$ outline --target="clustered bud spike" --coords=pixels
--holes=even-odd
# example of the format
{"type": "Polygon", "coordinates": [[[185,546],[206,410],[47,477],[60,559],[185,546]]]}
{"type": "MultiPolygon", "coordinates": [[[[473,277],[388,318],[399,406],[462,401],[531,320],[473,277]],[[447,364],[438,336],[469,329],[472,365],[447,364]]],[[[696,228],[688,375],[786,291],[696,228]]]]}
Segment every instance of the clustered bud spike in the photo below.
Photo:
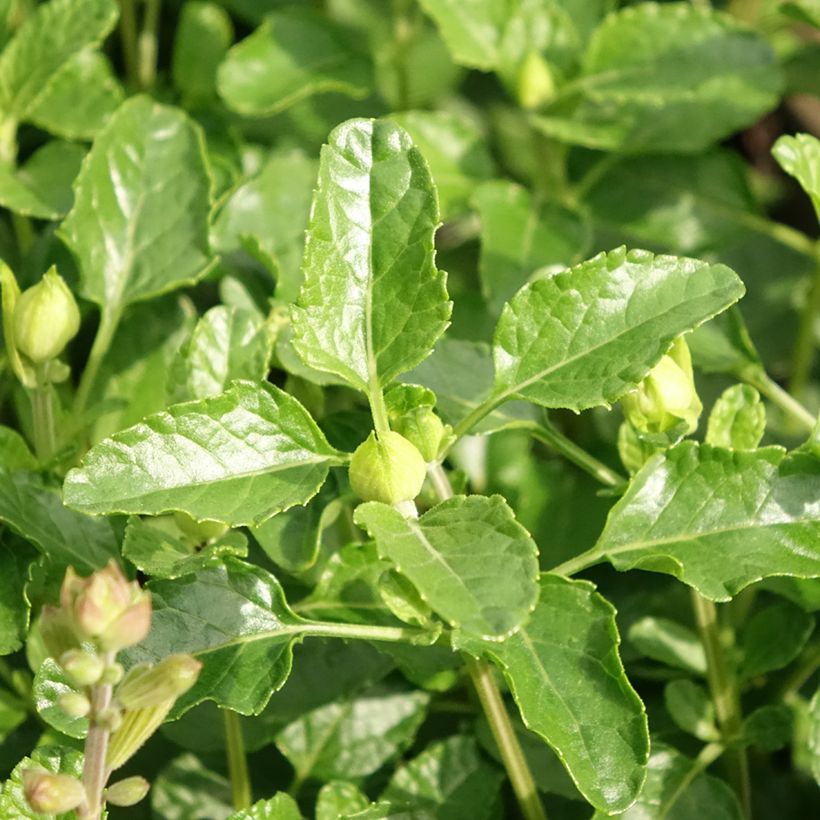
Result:
{"type": "Polygon", "coordinates": [[[52,773],[38,769],[23,770],[22,776],[24,795],[30,807],[36,812],[47,814],[61,814],[77,808],[86,799],[85,790],[81,782],[72,776],[52,773]]]}
{"type": "Polygon", "coordinates": [[[421,490],[426,474],[426,463],[418,449],[409,441],[398,433],[390,431],[377,436],[374,432],[357,449],[352,456],[349,468],[349,478],[352,489],[364,501],[377,501],[392,505],[415,499],[421,490]]]}

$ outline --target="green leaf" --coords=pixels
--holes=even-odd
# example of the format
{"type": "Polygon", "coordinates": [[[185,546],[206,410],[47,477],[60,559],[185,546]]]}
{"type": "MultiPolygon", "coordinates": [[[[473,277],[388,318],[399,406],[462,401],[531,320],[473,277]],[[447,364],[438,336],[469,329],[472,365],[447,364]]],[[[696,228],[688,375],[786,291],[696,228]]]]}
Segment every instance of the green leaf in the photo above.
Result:
{"type": "Polygon", "coordinates": [[[558,754],[580,791],[593,806],[610,814],[622,811],[634,802],[643,784],[649,747],[645,709],[627,680],[618,653],[619,638],[614,620],[615,609],[587,583],[545,574],[541,576],[541,598],[529,621],[515,634],[502,643],[474,641],[465,648],[474,655],[486,655],[502,669],[527,727],[545,740],[558,754]]]}
{"type": "Polygon", "coordinates": [[[641,654],[656,661],[700,675],[706,675],[706,659],[702,643],[694,631],[668,619],[647,616],[635,622],[629,629],[628,640],[641,654]]]}
{"type": "Polygon", "coordinates": [[[104,315],[117,316],[125,306],[195,282],[205,273],[210,262],[208,236],[210,181],[204,158],[202,137],[198,127],[179,110],[159,105],[146,96],[136,96],[123,103],[98,136],[75,183],[75,205],[61,226],[61,236],[78,260],[81,273],[81,290],[84,296],[102,306],[104,315]]]}
{"type": "Polygon", "coordinates": [[[30,112],[28,119],[42,129],[67,139],[91,139],[100,131],[124,99],[123,89],[114,74],[107,58],[95,50],[87,49],[73,56],[51,83],[45,94],[30,112]]]}
{"type": "Polygon", "coordinates": [[[269,326],[250,312],[220,305],[206,312],[199,320],[190,338],[180,351],[172,367],[170,398],[173,403],[214,396],[226,390],[233,380],[263,381],[268,372],[273,340],[269,326]]]}
{"type": "Polygon", "coordinates": [[[435,268],[433,238],[439,219],[434,187],[424,159],[403,129],[386,120],[351,120],[334,129],[322,150],[318,185],[313,204],[304,261],[305,281],[293,315],[295,348],[309,366],[338,375],[373,398],[396,377],[427,357],[448,323],[450,308],[445,287],[445,275],[435,268]]]}
{"type": "Polygon", "coordinates": [[[218,91],[229,108],[247,116],[265,116],[279,112],[312,95],[332,91],[361,99],[369,92],[372,80],[369,62],[355,49],[346,32],[331,22],[305,10],[289,10],[271,14],[254,33],[230,49],[218,72],[218,91]]]}
{"type": "Polygon", "coordinates": [[[733,385],[722,393],[710,413],[705,441],[710,445],[738,450],[754,450],[759,444],[765,431],[766,419],[766,411],[757,390],[747,385],[733,385]]]}
{"type": "Polygon", "coordinates": [[[280,792],[268,800],[259,801],[249,808],[240,810],[230,815],[229,820],[302,820],[302,815],[295,800],[288,793],[280,792]]]}
{"type": "Polygon", "coordinates": [[[247,540],[241,533],[232,532],[212,543],[197,545],[185,539],[171,519],[154,519],[142,520],[133,516],[126,527],[121,553],[142,572],[153,578],[172,579],[220,564],[222,559],[227,556],[245,557],[247,553],[247,540]]]}
{"type": "MultiPolygon", "coordinates": [[[[653,743],[653,750],[650,758],[646,784],[636,803],[619,817],[625,820],[645,820],[657,818],[668,820],[691,820],[700,816],[712,820],[742,820],[743,814],[734,792],[720,779],[701,773],[692,776],[692,770],[697,764],[672,748],[661,743],[653,743]]],[[[603,820],[610,815],[598,810],[592,820],[603,820]]]]}
{"type": "Polygon", "coordinates": [[[494,396],[497,403],[516,395],[547,407],[560,407],[577,411],[614,402],[639,383],[680,334],[693,329],[738,300],[744,293],[743,283],[729,268],[687,258],[656,256],[646,251],[619,249],[599,255],[555,276],[538,280],[524,287],[504,310],[495,332],[494,355],[496,374],[494,396]]]}
{"type": "Polygon", "coordinates": [[[185,754],[178,757],[162,769],[160,774],[152,784],[150,795],[152,811],[164,820],[189,820],[194,817],[212,820],[227,820],[233,811],[230,784],[227,779],[207,769],[199,759],[192,754],[185,754]]]}
{"type": "Polygon", "coordinates": [[[676,680],[671,682],[664,688],[664,700],[667,711],[679,728],[705,742],[720,740],[720,734],[715,724],[715,708],[706,691],[703,687],[688,680],[676,680]]]}
{"type": "Polygon", "coordinates": [[[89,722],[87,717],[75,718],[70,717],[58,706],[58,699],[64,694],[78,692],[69,682],[60,666],[51,658],[47,658],[37,670],[32,689],[32,698],[38,714],[46,723],[61,733],[70,737],[80,739],[85,738],[88,732],[89,722]]]}
{"type": "Polygon", "coordinates": [[[209,102],[216,97],[217,68],[233,41],[233,23],[225,9],[213,2],[189,2],[183,5],[176,30],[173,53],[172,70],[173,83],[188,106],[202,105],[209,102]]]}
{"type": "Polygon", "coordinates": [[[742,680],[753,678],[785,667],[799,655],[814,630],[816,619],[796,605],[784,600],[769,606],[755,613],[742,630],[739,643],[741,655],[738,673],[742,680]]]}
{"type": "Polygon", "coordinates": [[[329,467],[340,462],[341,454],[331,448],[311,417],[294,398],[267,383],[236,382],[226,393],[207,399],[177,405],[95,445],[84,458],[80,467],[68,472],[63,490],[68,506],[92,514],[107,513],[158,514],[180,509],[198,520],[211,519],[237,526],[260,523],[277,512],[308,501],[324,483],[329,467]]]}
{"type": "Polygon", "coordinates": [[[655,455],[633,479],[626,493],[613,507],[596,548],[619,570],[644,569],[673,575],[711,600],[725,601],[750,584],[768,576],[817,577],[820,573],[820,554],[818,538],[820,531],[820,466],[812,456],[788,455],[777,446],[750,452],[736,452],[685,441],[663,454],[655,455]]]}
{"type": "Polygon", "coordinates": [[[425,717],[430,696],[421,691],[398,691],[378,686],[350,699],[333,703],[310,712],[285,727],[276,736],[276,746],[294,767],[296,781],[300,783],[310,778],[325,781],[335,779],[364,777],[373,773],[409,746],[425,717]]]}
{"type": "Polygon", "coordinates": [[[111,30],[117,20],[117,4],[112,0],[53,0],[39,6],[22,25],[0,56],[0,110],[5,116],[18,120],[26,119],[48,92],[51,82],[59,78],[59,73],[74,56],[89,46],[99,44],[111,30]]]}
{"type": "Polygon", "coordinates": [[[581,260],[590,240],[587,226],[578,214],[554,202],[538,202],[524,187],[508,181],[496,180],[482,185],[475,191],[472,201],[481,219],[481,254],[479,268],[483,292],[492,313],[497,316],[507,301],[541,268],[556,266],[562,269],[581,260]]]}
{"type": "Polygon", "coordinates": [[[57,219],[68,211],[73,200],[72,184],[79,171],[85,151],[79,146],[53,140],[37,150],[19,170],[6,165],[0,166],[0,205],[20,215],[49,220],[57,219]]]}
{"type": "Polygon", "coordinates": [[[820,218],[820,140],[810,134],[803,133],[792,136],[784,135],[779,138],[772,149],[773,155],[783,169],[798,181],[811,200],[819,220],[820,218]]]}
{"type": "Polygon", "coordinates": [[[742,736],[744,742],[755,746],[764,751],[770,752],[779,750],[788,745],[792,739],[793,735],[794,714],[792,708],[784,704],[765,705],[755,710],[744,719],[742,727],[742,736]]]}
{"type": "Polygon", "coordinates": [[[0,425],[0,467],[4,467],[11,472],[18,470],[36,470],[38,466],[37,461],[26,442],[20,434],[12,428],[0,425]]]}
{"type": "MultiPolygon", "coordinates": [[[[22,700],[11,694],[4,689],[0,689],[0,742],[5,741],[19,726],[25,722],[28,716],[28,709],[26,704],[22,700]]],[[[0,807],[2,807],[2,789],[0,786],[0,807]]]]}
{"type": "Polygon", "coordinates": [[[85,574],[105,566],[111,558],[119,556],[119,542],[111,522],[93,519],[64,507],[59,492],[47,486],[38,474],[20,471],[12,473],[0,468],[0,521],[4,521],[10,528],[35,546],[59,566],[73,565],[78,572],[85,574]]]}
{"type": "Polygon", "coordinates": [[[477,184],[492,177],[495,167],[482,133],[472,119],[447,111],[407,111],[391,115],[390,119],[406,130],[428,163],[433,181],[437,190],[442,219],[447,220],[468,210],[470,196],[477,184]]]}
{"type": "Polygon", "coordinates": [[[341,781],[331,781],[323,786],[319,791],[316,804],[315,814],[316,820],[335,820],[365,809],[369,806],[369,801],[366,795],[359,790],[357,786],[352,783],[341,781]]]}
{"type": "Polygon", "coordinates": [[[753,122],[776,106],[784,81],[768,41],[727,15],[683,3],[658,4],[648,2],[625,8],[610,16],[595,30],[585,54],[581,76],[564,90],[564,96],[573,103],[571,113],[537,118],[537,125],[553,137],[589,147],[621,151],[697,153],[753,122]]]}
{"type": "Polygon", "coordinates": [[[762,366],[759,355],[752,342],[747,328],[740,311],[737,307],[733,307],[706,324],[700,326],[687,339],[696,369],[709,373],[729,373],[738,376],[762,372],[762,366]]]}
{"type": "MultiPolygon", "coordinates": [[[[382,795],[381,799],[409,809],[407,817],[433,817],[451,820],[488,820],[496,816],[502,777],[501,772],[482,758],[475,742],[471,737],[457,735],[431,745],[418,756],[396,770],[382,795]]],[[[406,815],[392,814],[373,815],[390,817],[406,815]]]]}
{"type": "Polygon", "coordinates": [[[28,569],[31,562],[36,556],[34,550],[21,545],[12,546],[0,540],[0,656],[11,654],[22,647],[28,630],[30,605],[24,591],[28,578],[28,569]]]}
{"type": "Polygon", "coordinates": [[[354,513],[355,522],[365,528],[375,540],[381,557],[391,560],[398,571],[413,583],[424,601],[455,629],[454,642],[470,637],[499,641],[510,635],[524,622],[538,599],[538,550],[528,533],[516,520],[512,511],[501,496],[485,497],[476,495],[455,497],[436,506],[417,519],[405,519],[401,513],[386,505],[372,502],[359,506],[354,513]]]}

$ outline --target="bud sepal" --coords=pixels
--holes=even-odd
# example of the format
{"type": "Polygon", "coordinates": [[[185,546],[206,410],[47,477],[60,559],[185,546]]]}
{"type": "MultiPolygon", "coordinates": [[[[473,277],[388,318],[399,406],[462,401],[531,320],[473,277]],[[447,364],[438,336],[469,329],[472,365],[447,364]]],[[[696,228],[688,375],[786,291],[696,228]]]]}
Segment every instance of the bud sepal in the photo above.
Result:
{"type": "Polygon", "coordinates": [[[421,453],[412,443],[398,433],[390,431],[377,436],[372,432],[366,441],[359,446],[352,456],[349,468],[349,478],[352,490],[364,501],[377,501],[392,505],[415,499],[421,490],[426,474],[426,463],[421,453]]]}

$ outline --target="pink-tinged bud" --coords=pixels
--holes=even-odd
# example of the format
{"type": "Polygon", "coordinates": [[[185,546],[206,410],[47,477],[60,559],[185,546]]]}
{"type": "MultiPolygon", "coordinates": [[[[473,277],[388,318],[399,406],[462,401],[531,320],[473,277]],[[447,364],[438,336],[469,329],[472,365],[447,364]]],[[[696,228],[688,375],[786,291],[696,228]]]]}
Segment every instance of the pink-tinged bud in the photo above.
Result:
{"type": "Polygon", "coordinates": [[[105,661],[98,656],[79,649],[72,649],[59,656],[58,662],[72,683],[79,688],[95,685],[100,679],[105,668],[105,661]]]}
{"type": "Polygon", "coordinates": [[[105,792],[105,799],[107,803],[121,807],[127,807],[132,806],[141,801],[147,794],[150,788],[149,782],[144,778],[140,776],[134,776],[124,779],[108,787],[105,792]]]}
{"type": "Polygon", "coordinates": [[[85,801],[85,791],[81,782],[75,778],[65,774],[55,774],[42,770],[33,769],[22,772],[24,795],[29,805],[34,811],[49,814],[60,814],[73,810],[85,801]]]}
{"type": "Polygon", "coordinates": [[[137,601],[127,608],[124,613],[98,636],[99,643],[102,649],[115,652],[141,642],[147,635],[150,629],[152,616],[152,607],[150,594],[143,592],[137,601]]]}

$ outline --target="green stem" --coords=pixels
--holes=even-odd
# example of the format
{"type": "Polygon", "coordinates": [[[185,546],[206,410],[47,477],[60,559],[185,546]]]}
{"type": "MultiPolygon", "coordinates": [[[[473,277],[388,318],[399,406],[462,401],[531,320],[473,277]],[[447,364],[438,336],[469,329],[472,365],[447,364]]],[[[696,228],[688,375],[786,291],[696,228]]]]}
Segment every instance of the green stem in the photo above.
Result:
{"type": "Polygon", "coordinates": [[[456,440],[467,434],[479,423],[497,407],[506,400],[506,396],[497,396],[491,395],[487,400],[478,405],[459,422],[455,426],[453,430],[454,438],[456,440]]]}
{"type": "Polygon", "coordinates": [[[18,122],[13,118],[4,118],[0,120],[0,164],[9,166],[13,168],[16,164],[17,150],[17,132],[18,122]]]}
{"type": "Polygon", "coordinates": [[[678,783],[674,790],[666,797],[659,808],[658,820],[663,820],[672,809],[677,801],[695,779],[699,775],[724,753],[725,747],[719,743],[711,743],[703,747],[687,773],[678,783]]]}
{"type": "Polygon", "coordinates": [[[35,452],[41,464],[47,463],[52,457],[56,451],[56,436],[53,407],[53,392],[49,384],[43,384],[29,390],[32,410],[33,435],[35,452]]]}
{"type": "Polygon", "coordinates": [[[625,478],[604,464],[568,438],[550,423],[545,421],[530,427],[533,437],[550,447],[589,474],[599,482],[614,489],[623,489],[629,481],[625,478]]]}
{"type": "Polygon", "coordinates": [[[137,45],[138,37],[138,31],[135,6],[135,0],[120,0],[120,12],[119,29],[125,74],[130,85],[135,88],[139,86],[138,63],[138,49],[137,45]]]}
{"type": "Polygon", "coordinates": [[[724,745],[728,747],[727,756],[732,783],[739,798],[744,817],[751,818],[751,790],[747,755],[744,746],[731,747],[737,741],[742,731],[742,715],[734,668],[727,654],[721,635],[716,605],[703,597],[695,590],[691,589],[691,600],[697,626],[705,652],[707,667],[707,679],[724,745]]]}
{"type": "Polygon", "coordinates": [[[814,429],[816,418],[798,401],[769,377],[762,369],[757,368],[740,374],[742,380],[754,387],[780,409],[795,422],[810,432],[814,429]]]}
{"type": "Polygon", "coordinates": [[[103,310],[100,323],[91,350],[76,393],[73,409],[75,424],[86,408],[88,399],[97,377],[100,366],[109,349],[120,320],[121,315],[119,311],[112,313],[103,310]]]}
{"type": "Polygon", "coordinates": [[[158,36],[161,6],[161,0],[145,0],[146,4],[143,20],[143,24],[138,41],[138,62],[137,73],[139,88],[144,91],[149,90],[154,86],[157,70],[158,36]]]}
{"type": "Polygon", "coordinates": [[[380,387],[371,390],[369,395],[371,410],[374,426],[377,436],[390,432],[390,429],[387,410],[382,391],[380,387]]]}
{"type": "Polygon", "coordinates": [[[803,686],[817,670],[820,665],[820,641],[809,646],[804,652],[800,663],[789,676],[781,688],[781,697],[784,701],[789,702],[795,697],[803,686]]]}
{"type": "Polygon", "coordinates": [[[467,657],[466,662],[467,668],[500,753],[523,817],[527,820],[546,820],[546,814],[537,791],[532,775],[506,710],[503,699],[493,676],[492,668],[488,663],[467,657]]]}
{"type": "MultiPolygon", "coordinates": [[[[464,655],[467,668],[500,753],[523,817],[527,820],[546,820],[546,816],[531,773],[506,709],[504,702],[493,675],[492,666],[484,661],[479,661],[464,655]]],[[[428,476],[440,500],[444,501],[454,496],[447,474],[439,463],[428,465],[428,476]]]]}
{"type": "Polygon", "coordinates": [[[558,574],[569,577],[583,570],[600,563],[606,559],[606,555],[598,550],[596,546],[568,560],[549,570],[552,573],[558,574]]]}
{"type": "MultiPolygon", "coordinates": [[[[106,725],[99,723],[98,718],[110,707],[113,688],[111,684],[99,684],[92,688],[91,699],[90,726],[85,743],[83,772],[82,778],[86,793],[86,801],[77,813],[82,820],[100,820],[103,807],[103,793],[109,773],[106,763],[106,758],[110,733],[106,725]]],[[[105,660],[107,666],[114,662],[114,653],[107,653],[105,660]]]]}
{"type": "Polygon", "coordinates": [[[228,765],[232,794],[233,807],[236,811],[251,807],[252,802],[252,793],[239,715],[234,711],[227,709],[223,709],[228,765]]]}
{"type": "Polygon", "coordinates": [[[12,225],[18,248],[21,257],[25,256],[29,251],[34,243],[35,236],[30,219],[17,213],[12,212],[11,217],[12,225]]]}
{"type": "Polygon", "coordinates": [[[805,396],[807,386],[810,378],[815,346],[815,325],[820,314],[820,253],[818,253],[810,289],[800,315],[797,336],[793,356],[792,370],[789,386],[789,393],[798,400],[802,400],[805,396]]]}

